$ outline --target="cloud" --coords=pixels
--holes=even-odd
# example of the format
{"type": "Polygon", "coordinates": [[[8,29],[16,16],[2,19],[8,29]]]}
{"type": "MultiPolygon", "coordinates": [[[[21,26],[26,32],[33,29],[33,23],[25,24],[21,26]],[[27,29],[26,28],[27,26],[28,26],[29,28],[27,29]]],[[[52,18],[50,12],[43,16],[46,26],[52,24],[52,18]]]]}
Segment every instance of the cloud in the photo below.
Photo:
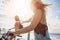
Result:
{"type": "Polygon", "coordinates": [[[59,13],[60,13],[60,10],[56,11],[59,13]]]}
{"type": "Polygon", "coordinates": [[[51,13],[48,13],[47,18],[47,22],[50,34],[51,33],[60,33],[59,31],[60,29],[60,19],[58,17],[57,19],[57,15],[56,17],[53,13],[49,12],[51,13]]]}
{"type": "Polygon", "coordinates": [[[53,10],[53,8],[49,8],[47,12],[46,10],[47,14],[47,17],[46,15],[47,19],[47,22],[50,34],[51,33],[60,33],[59,31],[60,29],[60,10],[57,9],[56,11],[55,7],[53,10]]]}
{"type": "Polygon", "coordinates": [[[4,14],[0,14],[0,17],[6,17],[6,15],[4,14]]]}

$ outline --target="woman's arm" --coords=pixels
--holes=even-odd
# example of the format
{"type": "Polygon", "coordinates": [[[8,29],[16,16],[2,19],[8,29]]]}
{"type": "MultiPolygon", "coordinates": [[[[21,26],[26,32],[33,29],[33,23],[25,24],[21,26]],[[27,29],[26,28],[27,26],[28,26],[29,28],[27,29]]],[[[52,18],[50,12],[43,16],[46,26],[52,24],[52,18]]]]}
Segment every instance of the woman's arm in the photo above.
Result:
{"type": "Polygon", "coordinates": [[[23,23],[31,22],[33,18],[33,16],[27,20],[22,22],[23,23]]]}
{"type": "Polygon", "coordinates": [[[26,33],[33,30],[37,25],[40,21],[42,17],[42,15],[43,15],[41,10],[37,10],[36,9],[35,14],[33,18],[32,23],[28,26],[24,28],[18,30],[12,33],[16,34],[19,34],[26,33]]]}
{"type": "Polygon", "coordinates": [[[10,29],[9,30],[16,28],[14,27],[10,29]]]}

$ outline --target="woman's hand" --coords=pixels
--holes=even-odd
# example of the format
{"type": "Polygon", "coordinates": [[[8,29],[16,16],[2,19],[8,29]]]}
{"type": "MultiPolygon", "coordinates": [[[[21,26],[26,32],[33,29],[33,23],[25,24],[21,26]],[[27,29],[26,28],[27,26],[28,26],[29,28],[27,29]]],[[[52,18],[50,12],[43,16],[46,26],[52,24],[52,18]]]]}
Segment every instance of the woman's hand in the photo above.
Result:
{"type": "Polygon", "coordinates": [[[6,35],[9,36],[14,36],[14,33],[10,31],[8,31],[6,35]]]}
{"type": "Polygon", "coordinates": [[[7,39],[9,40],[13,40],[11,39],[15,38],[15,36],[13,32],[9,31],[8,31],[6,35],[7,35],[7,39]]]}

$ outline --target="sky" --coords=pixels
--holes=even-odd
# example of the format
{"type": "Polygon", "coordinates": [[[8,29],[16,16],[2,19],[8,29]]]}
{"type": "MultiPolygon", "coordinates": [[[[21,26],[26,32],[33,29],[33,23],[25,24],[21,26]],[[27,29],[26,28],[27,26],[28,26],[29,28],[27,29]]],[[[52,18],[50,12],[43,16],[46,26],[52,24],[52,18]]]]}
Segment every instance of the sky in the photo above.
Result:
{"type": "MultiPolygon", "coordinates": [[[[0,0],[0,27],[5,27],[3,28],[9,27],[7,28],[12,28],[13,25],[14,27],[14,16],[17,14],[20,18],[21,22],[22,21],[29,19],[33,14],[33,12],[31,10],[29,5],[30,5],[29,1],[30,3],[30,0],[21,0],[23,1],[19,0],[0,0]]],[[[51,4],[53,5],[47,7],[46,10],[46,14],[47,16],[46,15],[47,21],[47,22],[50,34],[51,33],[60,33],[59,31],[60,29],[60,3],[59,5],[60,0],[41,0],[44,2],[42,3],[51,4]]],[[[25,26],[29,25],[26,23],[27,24],[22,24],[25,26]]]]}
{"type": "Polygon", "coordinates": [[[59,33],[60,25],[60,3],[59,5],[60,0],[50,0],[47,2],[46,0],[46,3],[52,3],[51,7],[50,8],[48,7],[47,17],[47,21],[49,29],[49,31],[55,33],[59,33]]]}

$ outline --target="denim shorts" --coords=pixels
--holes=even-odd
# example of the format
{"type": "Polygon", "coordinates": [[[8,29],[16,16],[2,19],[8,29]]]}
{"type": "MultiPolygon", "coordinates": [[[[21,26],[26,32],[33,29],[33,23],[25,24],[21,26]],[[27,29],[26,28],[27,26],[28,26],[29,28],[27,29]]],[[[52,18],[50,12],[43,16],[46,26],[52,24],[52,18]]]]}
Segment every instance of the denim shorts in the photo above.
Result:
{"type": "Polygon", "coordinates": [[[46,32],[46,36],[44,36],[40,34],[38,34],[34,32],[35,38],[35,40],[51,40],[47,29],[46,32]]]}

